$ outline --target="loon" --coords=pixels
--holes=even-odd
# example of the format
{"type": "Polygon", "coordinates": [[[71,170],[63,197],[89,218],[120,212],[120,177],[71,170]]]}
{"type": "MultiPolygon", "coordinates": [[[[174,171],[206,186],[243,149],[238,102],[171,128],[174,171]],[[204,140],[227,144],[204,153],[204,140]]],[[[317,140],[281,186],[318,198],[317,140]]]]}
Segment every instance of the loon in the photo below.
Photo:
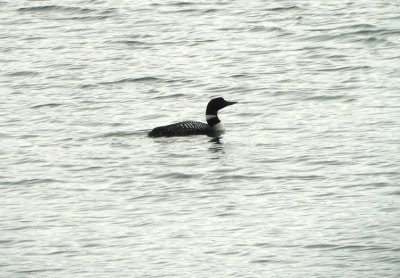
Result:
{"type": "Polygon", "coordinates": [[[164,126],[157,127],[151,130],[148,136],[153,137],[164,137],[181,136],[200,135],[217,136],[224,132],[224,129],[220,120],[218,117],[218,111],[223,108],[237,103],[238,102],[230,102],[221,97],[210,100],[207,106],[206,113],[206,119],[207,123],[192,121],[186,121],[168,125],[164,126]]]}

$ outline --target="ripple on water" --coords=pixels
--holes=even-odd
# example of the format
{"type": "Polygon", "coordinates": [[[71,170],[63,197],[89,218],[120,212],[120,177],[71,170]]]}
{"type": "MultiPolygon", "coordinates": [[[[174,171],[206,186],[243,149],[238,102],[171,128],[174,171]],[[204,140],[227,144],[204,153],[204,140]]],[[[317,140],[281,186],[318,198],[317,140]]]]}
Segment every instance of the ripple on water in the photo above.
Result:
{"type": "Polygon", "coordinates": [[[81,13],[86,13],[95,12],[95,10],[86,8],[76,7],[67,6],[55,5],[45,5],[41,6],[37,6],[18,8],[17,11],[22,12],[42,12],[46,13],[51,12],[60,12],[81,13]]]}
{"type": "Polygon", "coordinates": [[[164,80],[160,78],[149,76],[147,77],[129,78],[125,78],[113,81],[104,82],[98,83],[101,85],[108,85],[124,83],[150,83],[159,82],[163,82],[164,80]]]}
{"type": "Polygon", "coordinates": [[[55,183],[64,183],[65,181],[54,179],[45,178],[41,179],[40,178],[36,178],[34,179],[23,179],[11,181],[3,181],[2,184],[7,185],[18,185],[22,186],[27,185],[32,185],[43,184],[43,185],[55,183]]]}
{"type": "Polygon", "coordinates": [[[58,107],[63,105],[64,104],[56,103],[47,103],[45,104],[36,105],[29,108],[33,109],[46,108],[53,108],[58,107]]]}
{"type": "Polygon", "coordinates": [[[10,76],[11,77],[15,76],[16,77],[32,76],[36,76],[39,75],[39,72],[31,71],[14,71],[16,72],[7,73],[6,75],[10,76]]]}

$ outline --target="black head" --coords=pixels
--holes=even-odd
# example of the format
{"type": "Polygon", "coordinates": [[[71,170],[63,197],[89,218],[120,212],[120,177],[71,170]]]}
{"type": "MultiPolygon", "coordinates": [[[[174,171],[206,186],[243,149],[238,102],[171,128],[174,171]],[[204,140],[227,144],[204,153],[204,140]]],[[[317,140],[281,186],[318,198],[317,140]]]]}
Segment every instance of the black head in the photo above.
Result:
{"type": "Polygon", "coordinates": [[[220,97],[210,100],[207,106],[206,114],[209,115],[216,115],[218,111],[219,110],[227,106],[234,104],[238,102],[230,102],[223,99],[225,98],[220,97]]]}

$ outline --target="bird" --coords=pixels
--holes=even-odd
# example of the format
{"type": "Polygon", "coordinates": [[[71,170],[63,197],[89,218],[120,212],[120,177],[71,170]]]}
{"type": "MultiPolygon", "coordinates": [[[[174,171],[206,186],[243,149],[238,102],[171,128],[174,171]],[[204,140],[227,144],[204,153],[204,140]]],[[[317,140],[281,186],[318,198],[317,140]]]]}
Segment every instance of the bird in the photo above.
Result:
{"type": "Polygon", "coordinates": [[[208,103],[205,114],[207,123],[200,122],[194,121],[185,121],[163,126],[156,127],[149,132],[148,137],[168,137],[181,136],[202,135],[206,135],[212,137],[216,137],[224,133],[224,128],[221,121],[218,117],[218,111],[226,107],[237,103],[238,102],[227,101],[222,97],[216,97],[218,98],[211,99],[208,103]]]}

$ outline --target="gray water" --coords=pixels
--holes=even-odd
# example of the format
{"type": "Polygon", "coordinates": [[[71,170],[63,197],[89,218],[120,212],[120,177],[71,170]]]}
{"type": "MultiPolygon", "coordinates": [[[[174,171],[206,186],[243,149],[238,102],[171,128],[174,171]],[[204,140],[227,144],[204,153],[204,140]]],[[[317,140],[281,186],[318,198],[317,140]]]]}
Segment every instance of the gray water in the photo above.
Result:
{"type": "Polygon", "coordinates": [[[0,185],[0,277],[400,277],[400,5],[398,1],[373,0],[369,1],[133,1],[18,1],[0,1],[0,185]],[[219,96],[240,103],[220,111],[227,132],[219,140],[201,136],[150,139],[147,134],[153,127],[183,120],[204,121],[205,107],[209,99],[219,96]]]}

